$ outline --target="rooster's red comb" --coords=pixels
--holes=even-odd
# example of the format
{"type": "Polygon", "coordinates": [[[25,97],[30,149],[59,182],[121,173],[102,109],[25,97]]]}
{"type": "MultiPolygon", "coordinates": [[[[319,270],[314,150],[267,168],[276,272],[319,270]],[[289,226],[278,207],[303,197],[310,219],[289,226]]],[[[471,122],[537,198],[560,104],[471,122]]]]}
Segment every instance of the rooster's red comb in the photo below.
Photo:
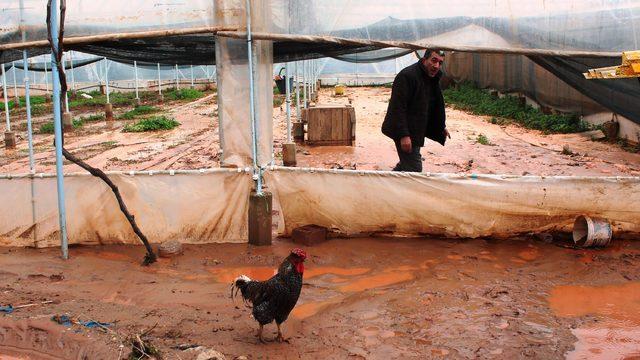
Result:
{"type": "Polygon", "coordinates": [[[301,258],[304,259],[308,256],[307,255],[305,251],[299,248],[296,248],[292,250],[291,253],[296,255],[301,258]]]}

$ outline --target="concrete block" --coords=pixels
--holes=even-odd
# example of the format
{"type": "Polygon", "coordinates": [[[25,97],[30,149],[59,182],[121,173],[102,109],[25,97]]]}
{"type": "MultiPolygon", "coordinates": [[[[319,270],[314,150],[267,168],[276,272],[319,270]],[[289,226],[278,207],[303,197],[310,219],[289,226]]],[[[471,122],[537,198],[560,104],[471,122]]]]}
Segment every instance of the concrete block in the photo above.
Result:
{"type": "Polygon", "coordinates": [[[304,142],[304,126],[302,122],[293,122],[292,125],[292,129],[294,140],[294,141],[302,143],[304,142]]]}
{"type": "Polygon", "coordinates": [[[4,134],[5,145],[6,149],[15,149],[16,147],[16,136],[14,132],[12,131],[6,131],[4,134]]]}
{"type": "Polygon", "coordinates": [[[283,146],[282,152],[283,158],[283,165],[285,166],[294,167],[297,165],[296,158],[296,148],[295,143],[284,143],[283,146]]]}
{"type": "Polygon", "coordinates": [[[72,131],[73,129],[73,121],[72,114],[69,112],[64,112],[62,121],[64,130],[67,131],[72,131]]]}
{"type": "Polygon", "coordinates": [[[259,246],[272,244],[272,194],[268,192],[264,192],[260,195],[254,192],[251,192],[249,200],[248,228],[249,244],[259,246]]]}
{"type": "Polygon", "coordinates": [[[312,246],[320,243],[326,241],[327,237],[327,228],[316,225],[305,225],[297,228],[292,231],[292,240],[294,243],[301,244],[307,246],[312,246]]]}
{"type": "Polygon", "coordinates": [[[105,120],[108,121],[113,121],[113,111],[112,104],[108,103],[106,104],[105,105],[105,120]]]}

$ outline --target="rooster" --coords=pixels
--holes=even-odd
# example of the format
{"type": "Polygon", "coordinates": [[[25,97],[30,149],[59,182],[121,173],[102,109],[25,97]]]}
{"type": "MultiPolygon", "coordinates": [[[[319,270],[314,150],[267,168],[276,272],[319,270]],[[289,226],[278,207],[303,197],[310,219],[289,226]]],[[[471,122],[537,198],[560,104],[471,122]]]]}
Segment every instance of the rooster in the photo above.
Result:
{"type": "Polygon", "coordinates": [[[241,275],[234,280],[231,287],[231,294],[232,298],[240,292],[245,303],[250,302],[253,306],[252,315],[259,325],[257,336],[263,344],[265,341],[262,335],[264,325],[271,323],[275,320],[278,330],[277,341],[281,342],[286,341],[282,334],[280,326],[288,317],[290,313],[295,306],[301,292],[304,267],[304,261],[307,255],[304,250],[296,248],[292,250],[288,257],[280,264],[277,274],[265,281],[255,281],[245,275],[241,275]]]}

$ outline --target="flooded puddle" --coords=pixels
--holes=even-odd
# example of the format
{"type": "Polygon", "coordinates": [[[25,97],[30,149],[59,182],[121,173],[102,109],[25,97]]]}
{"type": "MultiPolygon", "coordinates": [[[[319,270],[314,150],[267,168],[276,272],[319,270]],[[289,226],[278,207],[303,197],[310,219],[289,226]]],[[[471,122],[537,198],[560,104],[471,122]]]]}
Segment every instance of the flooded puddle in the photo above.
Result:
{"type": "Polygon", "coordinates": [[[575,285],[559,286],[553,289],[549,301],[552,309],[557,316],[570,317],[588,315],[600,315],[617,319],[631,321],[640,325],[640,283],[633,282],[619,285],[595,286],[585,286],[575,285]]]}
{"type": "Polygon", "coordinates": [[[560,286],[553,289],[549,300],[551,308],[556,315],[564,317],[575,317],[587,315],[594,315],[603,317],[604,321],[577,329],[573,329],[572,333],[579,339],[575,344],[575,349],[567,354],[567,359],[625,359],[640,358],[640,283],[633,282],[619,285],[595,286],[560,286]]]}
{"type": "Polygon", "coordinates": [[[411,272],[401,271],[392,271],[361,278],[346,285],[339,286],[339,290],[345,292],[356,292],[386,286],[412,280],[416,277],[411,272]]]}
{"type": "Polygon", "coordinates": [[[333,298],[331,299],[317,302],[313,302],[297,305],[291,313],[292,316],[298,319],[305,319],[315,315],[324,309],[331,305],[339,303],[342,300],[338,298],[333,298]]]}
{"type": "MultiPolygon", "coordinates": [[[[237,277],[242,274],[246,275],[252,279],[259,280],[266,280],[268,279],[277,273],[277,269],[270,267],[239,267],[235,268],[214,268],[209,270],[214,276],[217,282],[230,283],[237,277]]],[[[368,268],[350,268],[328,267],[313,267],[309,268],[305,268],[304,277],[306,280],[328,274],[343,276],[355,276],[365,274],[371,270],[368,268]]]]}
{"type": "Polygon", "coordinates": [[[625,327],[621,324],[609,323],[604,323],[595,327],[579,328],[571,331],[578,339],[575,345],[575,349],[566,354],[567,360],[593,359],[599,360],[618,359],[636,359],[640,358],[640,327],[633,326],[625,327]]]}

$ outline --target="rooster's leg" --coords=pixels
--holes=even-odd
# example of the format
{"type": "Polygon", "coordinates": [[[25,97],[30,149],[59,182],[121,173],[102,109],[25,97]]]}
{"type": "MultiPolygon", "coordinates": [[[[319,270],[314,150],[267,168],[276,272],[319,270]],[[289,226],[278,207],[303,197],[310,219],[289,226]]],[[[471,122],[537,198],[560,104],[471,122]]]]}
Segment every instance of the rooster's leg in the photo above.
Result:
{"type": "Polygon", "coordinates": [[[281,324],[277,323],[277,327],[278,331],[277,340],[279,342],[285,342],[289,343],[289,340],[284,338],[284,337],[281,331],[280,325],[281,324]]]}
{"type": "Polygon", "coordinates": [[[266,342],[263,337],[262,334],[263,330],[263,326],[261,323],[257,334],[257,335],[261,343],[266,343],[266,342]]]}

